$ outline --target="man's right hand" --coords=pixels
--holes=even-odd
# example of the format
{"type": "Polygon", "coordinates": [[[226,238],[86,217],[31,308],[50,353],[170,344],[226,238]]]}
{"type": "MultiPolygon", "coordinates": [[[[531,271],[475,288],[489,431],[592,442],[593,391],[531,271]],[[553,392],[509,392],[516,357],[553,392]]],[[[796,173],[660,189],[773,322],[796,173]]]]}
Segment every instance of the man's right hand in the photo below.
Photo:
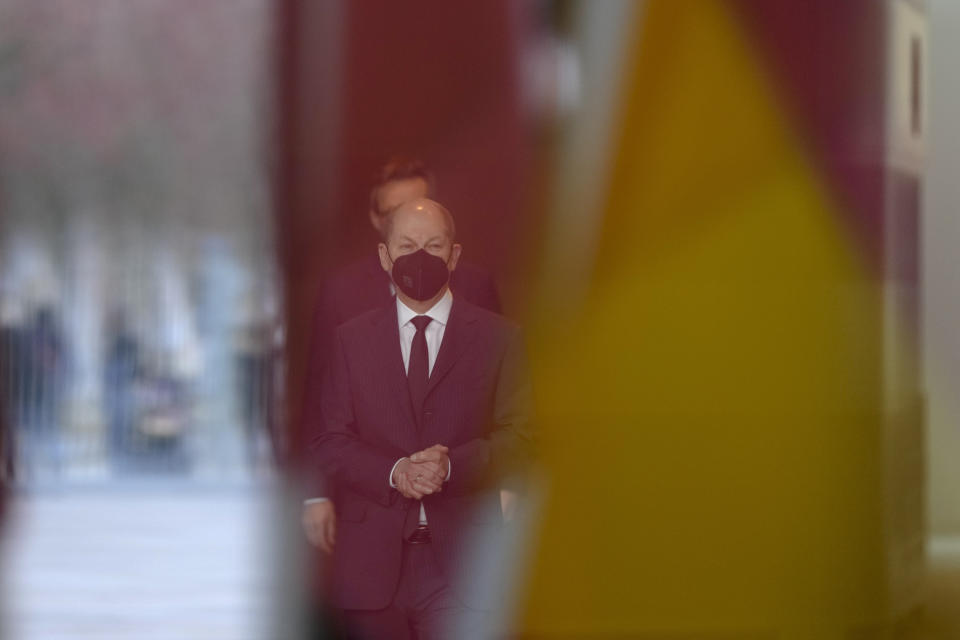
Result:
{"type": "Polygon", "coordinates": [[[435,444],[433,446],[418,452],[411,454],[410,460],[422,469],[429,469],[433,472],[440,475],[445,482],[448,477],[450,470],[450,463],[448,455],[449,451],[448,447],[440,444],[435,444]]]}
{"type": "MultiPolygon", "coordinates": [[[[420,500],[425,496],[441,491],[445,479],[440,466],[434,463],[429,464],[415,463],[407,457],[398,462],[394,470],[392,479],[393,483],[401,494],[408,498],[420,500]]],[[[443,451],[446,452],[446,447],[442,447],[443,451]]]]}
{"type": "Polygon", "coordinates": [[[336,527],[336,517],[333,502],[329,500],[303,505],[302,522],[305,533],[310,543],[328,554],[332,552],[335,543],[336,527]]]}

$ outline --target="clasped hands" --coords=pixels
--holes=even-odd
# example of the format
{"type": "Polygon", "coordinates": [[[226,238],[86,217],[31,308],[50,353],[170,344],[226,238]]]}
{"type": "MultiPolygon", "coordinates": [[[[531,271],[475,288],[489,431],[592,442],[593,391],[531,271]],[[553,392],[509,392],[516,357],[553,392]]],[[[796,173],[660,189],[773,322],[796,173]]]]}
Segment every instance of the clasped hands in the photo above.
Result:
{"type": "Polygon", "coordinates": [[[425,496],[442,491],[442,487],[448,476],[450,467],[448,448],[439,443],[400,460],[394,469],[392,478],[393,484],[404,497],[420,500],[425,496]]]}

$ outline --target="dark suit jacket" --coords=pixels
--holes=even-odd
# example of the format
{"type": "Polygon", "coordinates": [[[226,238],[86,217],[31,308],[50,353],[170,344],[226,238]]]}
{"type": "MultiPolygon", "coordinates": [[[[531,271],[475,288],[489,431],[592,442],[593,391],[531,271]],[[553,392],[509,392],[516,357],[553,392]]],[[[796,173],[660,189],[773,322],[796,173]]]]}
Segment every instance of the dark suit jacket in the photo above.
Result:
{"type": "Polygon", "coordinates": [[[449,446],[452,474],[442,492],[423,499],[440,566],[452,584],[456,582],[468,539],[496,535],[502,524],[498,487],[501,476],[526,467],[532,452],[531,389],[520,329],[502,317],[482,309],[456,296],[430,381],[420,424],[411,406],[401,353],[395,303],[365,314],[339,327],[321,403],[325,429],[311,442],[317,461],[334,479],[339,515],[337,541],[331,560],[332,604],[346,609],[377,609],[388,605],[399,581],[402,548],[402,530],[408,509],[419,509],[419,502],[405,498],[389,486],[389,474],[397,459],[438,443],[449,446]]]}
{"type": "MultiPolygon", "coordinates": [[[[319,398],[323,375],[328,360],[335,331],[338,326],[366,312],[393,304],[394,299],[389,288],[390,278],[382,268],[376,251],[342,268],[325,281],[319,297],[314,319],[311,351],[307,374],[303,422],[306,433],[310,434],[320,427],[319,398]]],[[[500,313],[500,300],[491,272],[476,265],[461,262],[451,275],[450,287],[454,296],[496,313],[500,313]]],[[[322,472],[310,474],[306,481],[307,497],[328,496],[333,492],[322,472]]]]}

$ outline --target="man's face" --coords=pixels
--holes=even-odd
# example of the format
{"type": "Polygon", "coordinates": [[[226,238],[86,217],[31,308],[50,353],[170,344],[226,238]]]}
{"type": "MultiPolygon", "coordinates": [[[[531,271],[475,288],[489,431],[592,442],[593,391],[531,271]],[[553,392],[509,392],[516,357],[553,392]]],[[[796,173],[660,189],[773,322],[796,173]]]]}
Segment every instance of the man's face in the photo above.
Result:
{"type": "Polygon", "coordinates": [[[379,233],[383,234],[383,221],[386,214],[392,211],[402,204],[417,199],[427,197],[429,188],[427,181],[421,178],[412,178],[408,179],[391,181],[384,185],[377,192],[377,211],[370,210],[371,223],[379,233]]]}
{"type": "Polygon", "coordinates": [[[448,263],[448,268],[454,270],[462,248],[452,241],[445,217],[432,203],[426,201],[398,208],[394,213],[389,237],[381,245],[381,256],[384,269],[389,271],[392,267],[392,262],[400,256],[412,253],[422,249],[441,258],[448,263]]]}

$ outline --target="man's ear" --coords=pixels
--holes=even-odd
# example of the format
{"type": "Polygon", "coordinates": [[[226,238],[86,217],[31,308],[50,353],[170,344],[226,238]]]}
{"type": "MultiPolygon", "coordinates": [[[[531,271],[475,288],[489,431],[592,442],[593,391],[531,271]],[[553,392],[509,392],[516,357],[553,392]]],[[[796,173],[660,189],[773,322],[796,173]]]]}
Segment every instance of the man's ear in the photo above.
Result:
{"type": "Polygon", "coordinates": [[[462,246],[456,242],[452,247],[450,261],[449,259],[448,266],[449,270],[451,271],[455,270],[461,254],[462,252],[462,246]]]}
{"type": "Polygon", "coordinates": [[[378,244],[378,251],[381,265],[384,271],[389,273],[392,269],[392,265],[386,244],[382,242],[378,244]]]}

